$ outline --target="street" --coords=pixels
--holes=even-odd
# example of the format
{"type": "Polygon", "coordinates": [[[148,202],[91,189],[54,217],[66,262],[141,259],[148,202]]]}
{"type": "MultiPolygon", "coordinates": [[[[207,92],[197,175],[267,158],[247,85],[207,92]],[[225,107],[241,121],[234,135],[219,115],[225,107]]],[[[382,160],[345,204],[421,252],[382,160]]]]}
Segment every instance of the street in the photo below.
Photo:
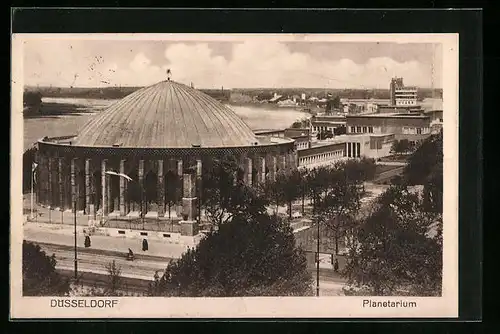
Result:
{"type": "MultiPolygon", "coordinates": [[[[80,249],[77,254],[78,264],[78,270],[84,272],[91,272],[97,274],[109,275],[106,266],[115,261],[117,267],[121,269],[121,276],[131,278],[146,280],[152,280],[156,271],[163,271],[167,266],[170,259],[150,258],[138,258],[133,261],[128,261],[125,257],[126,253],[121,253],[110,254],[105,252],[86,249],[80,249]]],[[[71,247],[56,245],[44,244],[40,244],[41,248],[48,255],[55,254],[57,262],[56,269],[67,270],[74,271],[74,249],[71,247]]]]}

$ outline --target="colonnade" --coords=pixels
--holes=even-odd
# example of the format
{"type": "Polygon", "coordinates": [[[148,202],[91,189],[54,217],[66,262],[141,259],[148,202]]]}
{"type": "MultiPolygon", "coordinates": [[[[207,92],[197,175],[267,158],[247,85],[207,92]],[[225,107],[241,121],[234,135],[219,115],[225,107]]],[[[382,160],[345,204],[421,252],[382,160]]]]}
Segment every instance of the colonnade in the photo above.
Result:
{"type": "MultiPolygon", "coordinates": [[[[124,216],[138,213],[142,210],[145,215],[149,212],[159,217],[182,216],[186,214],[186,196],[193,197],[193,193],[186,190],[186,179],[193,175],[194,195],[198,195],[202,182],[203,165],[206,160],[194,157],[185,157],[160,159],[70,158],[62,156],[50,156],[38,153],[37,184],[36,192],[39,203],[56,209],[76,211],[90,215],[109,215],[124,216]],[[118,175],[105,172],[111,172],[129,176],[132,180],[118,175]]],[[[269,180],[274,180],[278,172],[292,169],[298,166],[297,152],[293,150],[279,154],[257,154],[252,156],[242,155],[238,160],[240,180],[249,186],[269,180]]]]}
{"type": "Polygon", "coordinates": [[[323,153],[319,153],[314,155],[299,158],[299,166],[305,166],[318,163],[334,161],[340,159],[344,157],[344,150],[335,150],[337,151],[332,151],[323,153]]]}
{"type": "Polygon", "coordinates": [[[357,158],[361,157],[361,144],[358,142],[347,142],[346,145],[346,156],[349,158],[357,158]]]}

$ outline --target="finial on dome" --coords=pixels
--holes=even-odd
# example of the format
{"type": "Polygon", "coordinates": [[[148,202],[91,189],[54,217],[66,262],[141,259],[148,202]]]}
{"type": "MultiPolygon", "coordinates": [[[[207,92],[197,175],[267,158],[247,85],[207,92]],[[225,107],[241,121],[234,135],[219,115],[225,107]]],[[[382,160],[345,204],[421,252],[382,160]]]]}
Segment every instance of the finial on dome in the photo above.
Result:
{"type": "Polygon", "coordinates": [[[170,81],[171,77],[171,70],[169,69],[168,68],[166,72],[167,76],[167,80],[170,81]]]}

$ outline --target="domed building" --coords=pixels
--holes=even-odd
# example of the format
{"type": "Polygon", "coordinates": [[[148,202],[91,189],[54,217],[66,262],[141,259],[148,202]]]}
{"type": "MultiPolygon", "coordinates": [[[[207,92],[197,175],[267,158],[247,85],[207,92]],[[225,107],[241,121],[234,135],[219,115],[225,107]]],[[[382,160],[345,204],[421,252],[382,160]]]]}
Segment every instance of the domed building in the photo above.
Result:
{"type": "MultiPolygon", "coordinates": [[[[211,159],[229,154],[237,158],[240,170],[237,174],[248,186],[274,178],[279,170],[289,170],[297,167],[297,154],[292,139],[258,136],[228,107],[198,90],[170,80],[166,80],[136,91],[97,114],[74,135],[54,138],[45,137],[37,142],[37,196],[39,204],[62,210],[76,210],[81,214],[107,217],[118,216],[136,217],[141,214],[170,224],[172,217],[194,224],[197,219],[196,195],[204,164],[209,163],[211,159]]],[[[182,234],[189,235],[196,233],[196,227],[182,228],[182,234]]]]}

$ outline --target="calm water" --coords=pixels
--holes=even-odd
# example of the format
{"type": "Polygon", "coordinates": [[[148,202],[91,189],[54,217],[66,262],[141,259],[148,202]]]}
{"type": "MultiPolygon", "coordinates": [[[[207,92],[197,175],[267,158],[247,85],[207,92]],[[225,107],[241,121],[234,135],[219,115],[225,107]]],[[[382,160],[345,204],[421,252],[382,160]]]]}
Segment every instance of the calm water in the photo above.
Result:
{"type": "MultiPolygon", "coordinates": [[[[54,103],[75,104],[75,109],[77,112],[59,116],[47,116],[40,118],[28,118],[24,120],[24,146],[25,150],[31,146],[37,140],[45,136],[62,136],[76,134],[81,127],[96,113],[104,107],[108,106],[117,100],[87,99],[57,98],[44,98],[43,101],[47,103],[54,103]],[[98,111],[88,113],[93,109],[98,111]]],[[[297,110],[284,108],[276,109],[268,109],[260,107],[238,106],[229,106],[253,129],[280,129],[288,127],[295,121],[309,116],[309,114],[297,110]]]]}

